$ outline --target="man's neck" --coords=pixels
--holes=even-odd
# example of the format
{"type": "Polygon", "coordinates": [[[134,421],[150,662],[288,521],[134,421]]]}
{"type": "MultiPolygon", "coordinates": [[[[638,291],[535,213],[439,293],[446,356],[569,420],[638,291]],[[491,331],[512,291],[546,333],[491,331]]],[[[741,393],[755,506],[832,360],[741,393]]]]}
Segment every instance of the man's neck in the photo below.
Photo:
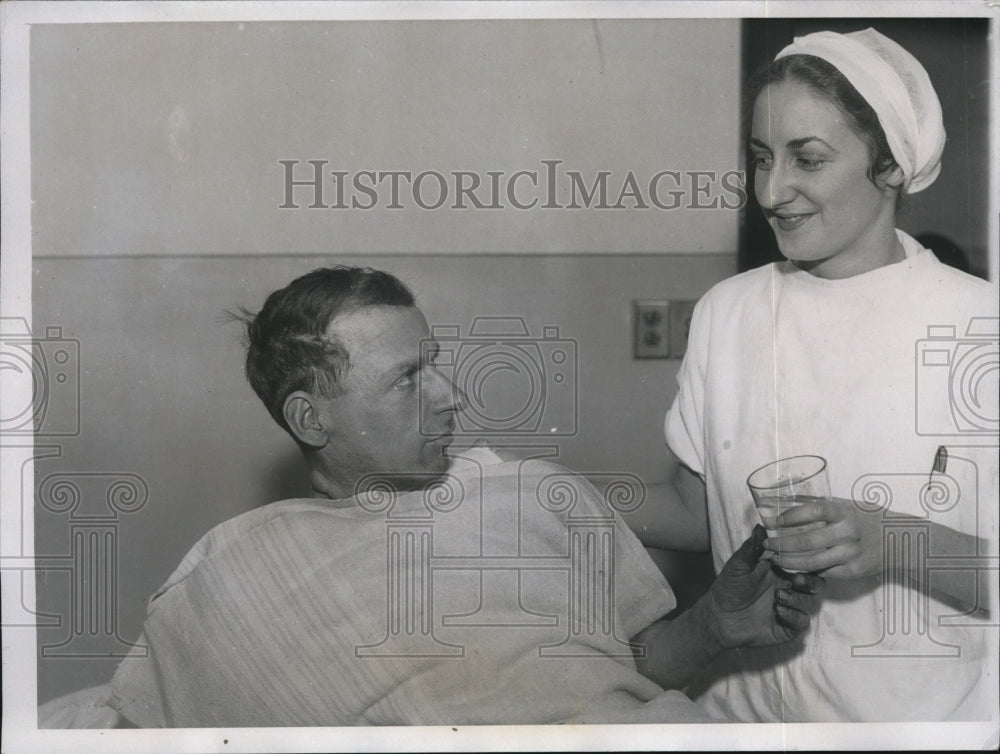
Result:
{"type": "Polygon", "coordinates": [[[353,497],[353,489],[348,491],[342,484],[338,484],[320,469],[313,467],[310,472],[310,481],[313,497],[324,498],[328,498],[334,501],[343,502],[344,506],[350,504],[348,501],[353,497]]]}

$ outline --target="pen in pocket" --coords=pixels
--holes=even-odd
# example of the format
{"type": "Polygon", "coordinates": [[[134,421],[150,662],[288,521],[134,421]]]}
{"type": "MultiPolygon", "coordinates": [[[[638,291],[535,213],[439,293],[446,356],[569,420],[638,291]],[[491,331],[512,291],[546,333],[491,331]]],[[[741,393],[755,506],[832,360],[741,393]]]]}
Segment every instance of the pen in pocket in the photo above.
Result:
{"type": "Polygon", "coordinates": [[[942,474],[946,472],[948,457],[948,453],[945,446],[939,446],[935,454],[931,471],[930,476],[932,479],[934,473],[940,473],[942,474]]]}

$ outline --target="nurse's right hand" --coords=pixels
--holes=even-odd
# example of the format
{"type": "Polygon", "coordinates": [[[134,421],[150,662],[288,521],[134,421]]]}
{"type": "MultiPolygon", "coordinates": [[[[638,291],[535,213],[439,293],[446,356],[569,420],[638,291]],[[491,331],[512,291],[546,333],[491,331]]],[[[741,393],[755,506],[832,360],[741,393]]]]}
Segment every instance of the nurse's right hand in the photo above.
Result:
{"type": "Polygon", "coordinates": [[[883,568],[881,540],[884,520],[881,511],[872,512],[864,511],[850,500],[832,498],[828,499],[814,499],[785,511],[777,519],[778,528],[783,530],[780,536],[768,538],[763,545],[775,553],[773,563],[784,569],[799,571],[822,572],[828,578],[856,578],[877,573],[883,568]],[[799,533],[792,527],[804,527],[799,533]],[[809,524],[821,524],[805,529],[809,524]]]}

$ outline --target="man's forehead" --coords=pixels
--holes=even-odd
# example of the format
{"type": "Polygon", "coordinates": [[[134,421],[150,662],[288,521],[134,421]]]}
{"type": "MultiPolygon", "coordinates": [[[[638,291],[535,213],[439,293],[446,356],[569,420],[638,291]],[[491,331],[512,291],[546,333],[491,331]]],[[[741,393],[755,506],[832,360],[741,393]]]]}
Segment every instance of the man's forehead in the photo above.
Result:
{"type": "Polygon", "coordinates": [[[383,362],[395,357],[412,357],[418,353],[421,342],[429,337],[429,328],[423,313],[416,307],[371,306],[357,308],[339,315],[333,319],[327,329],[326,336],[345,345],[354,363],[367,357],[383,362]]]}

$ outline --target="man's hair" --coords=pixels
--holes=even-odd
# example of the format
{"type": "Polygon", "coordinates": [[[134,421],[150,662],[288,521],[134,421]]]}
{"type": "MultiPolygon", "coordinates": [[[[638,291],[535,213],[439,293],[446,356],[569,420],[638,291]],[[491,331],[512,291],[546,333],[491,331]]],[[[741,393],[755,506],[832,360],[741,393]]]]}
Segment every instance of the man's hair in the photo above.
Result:
{"type": "Polygon", "coordinates": [[[298,390],[333,397],[340,393],[351,355],[336,337],[327,333],[330,323],[338,316],[369,306],[415,307],[414,296],[407,286],[392,274],[372,269],[338,265],[317,269],[298,278],[285,287],[270,294],[257,315],[243,310],[241,319],[245,323],[248,344],[245,369],[247,379],[276,422],[290,432],[282,408],[288,395],[298,390]]]}

